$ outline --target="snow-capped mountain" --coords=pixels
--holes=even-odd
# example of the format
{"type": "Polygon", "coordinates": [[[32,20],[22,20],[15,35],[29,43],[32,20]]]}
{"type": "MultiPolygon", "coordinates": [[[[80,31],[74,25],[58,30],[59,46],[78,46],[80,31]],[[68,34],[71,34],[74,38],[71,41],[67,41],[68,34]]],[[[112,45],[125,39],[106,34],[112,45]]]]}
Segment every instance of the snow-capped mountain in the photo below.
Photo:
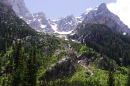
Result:
{"type": "Polygon", "coordinates": [[[46,18],[45,14],[40,12],[40,13],[31,14],[28,9],[27,9],[25,5],[24,0],[0,0],[1,3],[4,3],[11,7],[13,7],[11,8],[15,11],[16,15],[20,17],[21,18],[34,29],[41,32],[49,33],[53,33],[54,31],[49,23],[48,19],[46,18]]]}
{"type": "Polygon", "coordinates": [[[25,5],[24,0],[0,0],[1,2],[5,3],[10,6],[11,6],[13,10],[14,10],[18,17],[19,16],[21,18],[34,29],[40,32],[49,33],[55,33],[53,32],[60,33],[70,33],[71,30],[76,27],[77,22],[75,17],[72,15],[65,17],[67,18],[62,18],[55,20],[51,20],[47,18],[45,14],[41,12],[33,14],[30,13],[28,9],[27,9],[25,5]]]}
{"type": "Polygon", "coordinates": [[[68,34],[72,32],[72,30],[74,30],[78,24],[83,22],[84,23],[89,23],[100,24],[104,24],[113,29],[114,29],[119,32],[126,33],[130,34],[130,31],[129,28],[119,19],[120,18],[108,10],[107,6],[104,3],[97,7],[93,8],[88,8],[85,12],[80,15],[82,16],[77,17],[70,15],[64,18],[60,18],[55,20],[51,20],[47,18],[45,14],[41,12],[33,14],[30,13],[28,9],[27,9],[25,5],[24,0],[0,0],[0,2],[6,3],[7,4],[12,7],[16,14],[21,18],[28,24],[33,28],[38,31],[40,32],[49,33],[55,33],[64,34],[68,34]]]}
{"type": "Polygon", "coordinates": [[[47,18],[44,13],[40,12],[38,13],[36,13],[32,15],[33,18],[29,20],[28,19],[24,19],[31,27],[40,32],[51,33],[55,32],[54,31],[51,26],[47,18]]]}
{"type": "Polygon", "coordinates": [[[86,9],[86,11],[85,12],[81,14],[80,18],[81,22],[85,19],[88,14],[89,13],[93,11],[95,11],[99,8],[97,7],[93,8],[90,8],[86,9]]]}
{"type": "Polygon", "coordinates": [[[62,31],[67,32],[72,30],[76,27],[77,23],[77,22],[76,18],[72,15],[70,15],[65,18],[63,18],[57,21],[57,31],[62,32],[62,31]]]}

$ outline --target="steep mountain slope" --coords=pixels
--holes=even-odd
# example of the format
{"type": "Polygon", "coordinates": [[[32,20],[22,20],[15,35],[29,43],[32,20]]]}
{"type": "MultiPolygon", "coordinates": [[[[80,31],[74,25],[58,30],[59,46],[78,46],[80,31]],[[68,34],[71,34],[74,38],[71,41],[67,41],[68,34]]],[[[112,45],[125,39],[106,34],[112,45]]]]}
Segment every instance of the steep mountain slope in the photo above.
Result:
{"type": "MultiPolygon", "coordinates": [[[[44,18],[40,17],[42,18],[39,17],[38,18],[33,16],[33,19],[32,19],[28,21],[33,21],[31,25],[31,23],[28,23],[35,28],[37,30],[48,33],[48,32],[52,33],[54,32],[58,33],[65,32],[69,32],[75,29],[75,28],[78,24],[82,22],[85,23],[101,24],[105,24],[106,25],[110,28],[122,33],[126,33],[130,34],[130,30],[129,29],[119,18],[119,17],[109,11],[106,5],[107,4],[102,3],[104,4],[102,4],[98,7],[92,8],[94,9],[90,8],[85,11],[87,12],[85,12],[79,17],[75,17],[72,15],[68,16],[64,18],[62,18],[55,20],[51,20],[46,17],[45,18],[45,14],[43,14],[44,18]],[[47,22],[48,20],[48,23],[43,23],[39,22],[39,20],[41,20],[42,19],[42,20],[47,22]],[[44,27],[42,27],[41,27],[40,23],[41,23],[44,27]],[[46,27],[44,26],[48,26],[49,27],[46,27]]],[[[39,16],[42,14],[37,13],[36,15],[38,16],[39,14],[39,16]]],[[[24,19],[27,21],[29,20],[24,19]]]]}
{"type": "Polygon", "coordinates": [[[17,16],[18,16],[26,22],[28,23],[26,24],[28,24],[33,28],[38,31],[47,33],[51,33],[54,32],[50,25],[49,24],[47,19],[43,13],[39,13],[35,14],[34,15],[30,13],[28,9],[27,9],[25,5],[24,0],[0,0],[0,2],[4,3],[12,8],[15,12],[17,16]],[[39,20],[39,16],[41,20],[44,21],[46,22],[40,22],[39,20]],[[37,17],[35,16],[38,15],[37,17]]]}
{"type": "Polygon", "coordinates": [[[72,29],[73,31],[77,25],[82,22],[85,23],[102,24],[104,24],[108,26],[108,27],[113,29],[117,31],[122,33],[126,33],[130,34],[130,31],[128,27],[121,21],[120,20],[117,16],[110,12],[104,3],[102,4],[98,7],[92,8],[94,9],[90,8],[85,11],[87,12],[85,12],[79,17],[75,17],[72,15],[70,15],[64,18],[62,18],[55,20],[51,20],[46,17],[44,13],[40,12],[39,13],[31,14],[28,10],[25,5],[24,0],[0,0],[0,2],[6,3],[7,5],[11,6],[17,15],[18,16],[21,18],[31,26],[31,27],[40,32],[49,33],[58,33],[62,34],[66,32],[71,33],[72,29]]]}
{"type": "MultiPolygon", "coordinates": [[[[39,82],[37,82],[38,78],[42,76],[39,74],[42,74],[46,70],[48,66],[50,66],[59,60],[63,58],[70,57],[68,52],[72,52],[73,51],[66,46],[68,46],[68,42],[64,41],[53,36],[46,35],[41,33],[38,33],[23,21],[23,20],[16,16],[15,12],[11,9],[11,7],[6,5],[2,3],[0,3],[0,46],[0,86],[9,86],[7,85],[15,86],[19,85],[26,86],[31,85],[36,86],[36,81],[38,85],[39,82]],[[35,76],[38,75],[40,76],[35,76]],[[30,81],[31,79],[31,83],[30,81]]],[[[69,63],[68,59],[63,66],[66,66],[66,64],[70,64],[69,63]]],[[[70,61],[71,59],[71,58],[69,59],[70,61]]],[[[64,74],[64,69],[63,72],[64,74]]]]}
{"type": "MultiPolygon", "coordinates": [[[[40,33],[38,33],[28,25],[23,20],[18,18],[15,13],[11,8],[11,7],[4,4],[0,3],[0,56],[0,86],[73,86],[97,86],[95,85],[101,86],[105,86],[109,85],[107,83],[110,76],[108,75],[109,73],[108,69],[111,67],[114,75],[115,80],[119,81],[114,83],[118,86],[120,85],[124,86],[126,83],[127,79],[128,69],[127,68],[118,66],[115,61],[118,61],[116,60],[114,61],[105,56],[99,54],[99,53],[95,52],[96,48],[91,48],[81,44],[72,42],[71,40],[67,41],[58,38],[54,36],[47,35],[40,33]]],[[[95,41],[99,44],[98,40],[103,38],[99,38],[106,33],[105,39],[110,38],[108,40],[113,39],[117,39],[113,41],[117,43],[119,42],[119,44],[124,43],[122,44],[120,49],[124,49],[124,51],[122,50],[124,57],[124,58],[128,59],[128,60],[123,59],[123,64],[129,60],[127,57],[129,57],[128,51],[129,46],[128,41],[126,36],[126,38],[118,33],[117,34],[106,26],[104,25],[97,25],[91,26],[87,25],[83,27],[93,27],[87,31],[83,28],[82,24],[81,27],[78,32],[82,31],[81,35],[80,32],[78,35],[83,37],[86,36],[88,31],[90,32],[88,36],[91,40],[92,39],[96,37],[98,39],[93,41],[95,41]],[[110,36],[110,32],[111,33],[115,36],[110,36]],[[118,36],[122,36],[120,37],[118,39],[118,36]],[[102,34],[98,34],[101,33],[102,31],[102,34]],[[110,37],[108,37],[109,34],[110,37]],[[118,41],[121,40],[121,42],[118,41]],[[93,34],[90,33],[92,32],[93,34]],[[94,35],[97,34],[96,36],[94,35]],[[124,46],[123,48],[121,47],[124,46]]],[[[111,57],[115,57],[116,53],[111,57]]],[[[83,43],[88,44],[85,41],[83,43]]],[[[37,15],[33,15],[36,16],[37,18],[37,15]]]]}
{"type": "Polygon", "coordinates": [[[43,85],[43,83],[41,83],[44,79],[48,80],[47,78],[51,78],[49,80],[52,80],[54,78],[58,79],[64,77],[69,77],[73,75],[76,71],[77,67],[77,57],[75,53],[73,53],[73,49],[70,44],[69,41],[65,41],[61,39],[55,38],[57,37],[47,35],[40,33],[39,34],[25,23],[23,20],[18,18],[13,10],[8,6],[0,2],[0,47],[0,86],[7,86],[12,85],[10,86],[15,86],[19,85],[26,86],[31,85],[29,86],[43,85]],[[53,70],[49,71],[47,67],[50,67],[55,70],[53,70]],[[48,71],[51,75],[52,72],[52,76],[47,77],[45,76],[48,76],[48,71]],[[45,79],[39,78],[43,76],[44,73],[45,79]],[[54,68],[52,65],[54,65],[55,64],[54,68]],[[60,72],[59,70],[60,67],[60,72]]]}
{"type": "Polygon", "coordinates": [[[76,27],[77,23],[76,18],[72,15],[71,15],[67,16],[67,17],[62,19],[58,21],[57,26],[57,30],[60,32],[64,31],[65,32],[71,31],[72,30],[76,27]]]}
{"type": "Polygon", "coordinates": [[[16,15],[25,17],[26,15],[30,14],[29,10],[27,9],[25,5],[24,0],[0,0],[0,2],[2,2],[12,7],[13,10],[15,11],[16,15]]]}
{"type": "Polygon", "coordinates": [[[57,33],[69,31],[76,27],[76,21],[74,16],[69,16],[65,18],[60,19],[58,22],[55,22],[51,20],[46,17],[44,13],[40,12],[39,13],[31,14],[28,10],[25,5],[24,0],[19,0],[21,1],[17,0],[0,0],[0,2],[2,2],[12,7],[12,8],[15,12],[17,16],[18,16],[26,22],[33,28],[39,32],[50,33],[59,32],[57,33]],[[53,24],[51,23],[53,22],[53,24]]]}
{"type": "Polygon", "coordinates": [[[105,55],[111,58],[112,59],[114,59],[119,65],[123,65],[126,66],[130,64],[129,61],[130,63],[130,37],[126,35],[122,35],[121,33],[117,32],[114,30],[105,25],[97,24],[80,24],[76,29],[75,35],[71,36],[73,38],[79,41],[85,45],[90,47],[97,51],[98,52],[103,55],[105,55]],[[126,60],[127,58],[127,62],[126,60]]]}
{"type": "Polygon", "coordinates": [[[13,41],[14,41],[21,38],[32,35],[35,35],[37,32],[31,28],[30,29],[29,25],[25,24],[27,23],[23,21],[24,20],[19,19],[15,13],[10,7],[11,6],[8,6],[2,3],[0,3],[0,16],[1,14],[0,19],[0,41],[3,43],[0,43],[0,50],[4,51],[6,49],[5,47],[12,45],[13,41]]]}
{"type": "Polygon", "coordinates": [[[83,23],[87,23],[98,24],[104,24],[108,26],[110,28],[122,33],[126,33],[130,34],[130,30],[129,29],[119,18],[119,17],[109,11],[105,3],[104,3],[100,5],[97,10],[93,10],[87,14],[83,21],[83,23]]]}
{"type": "Polygon", "coordinates": [[[29,20],[29,23],[27,19],[27,22],[32,28],[33,28],[39,32],[51,33],[55,32],[54,31],[51,26],[47,18],[44,13],[40,12],[42,13],[36,13],[31,16],[33,16],[33,20],[29,20]]]}

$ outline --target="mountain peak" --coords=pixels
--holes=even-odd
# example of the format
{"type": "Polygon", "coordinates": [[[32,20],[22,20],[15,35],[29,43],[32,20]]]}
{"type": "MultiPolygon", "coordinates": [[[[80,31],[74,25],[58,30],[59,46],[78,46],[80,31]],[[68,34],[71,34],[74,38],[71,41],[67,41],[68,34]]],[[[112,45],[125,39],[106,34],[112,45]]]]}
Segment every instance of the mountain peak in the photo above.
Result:
{"type": "Polygon", "coordinates": [[[130,31],[128,27],[120,20],[118,16],[117,16],[111,12],[109,10],[107,7],[108,6],[104,3],[100,4],[102,5],[99,5],[97,10],[93,10],[89,12],[89,13],[84,16],[86,17],[82,16],[84,17],[83,22],[84,23],[100,24],[104,24],[108,26],[109,28],[114,29],[114,30],[122,33],[127,32],[129,35],[130,33],[130,31]]]}
{"type": "Polygon", "coordinates": [[[100,12],[106,13],[110,12],[107,7],[105,3],[101,3],[103,4],[99,5],[97,12],[99,12],[102,13],[100,12]]]}
{"type": "Polygon", "coordinates": [[[42,17],[46,17],[46,16],[43,12],[40,12],[32,14],[37,17],[39,16],[42,17]]]}
{"type": "Polygon", "coordinates": [[[105,3],[101,3],[103,4],[99,5],[99,8],[106,8],[107,7],[105,3]]]}
{"type": "Polygon", "coordinates": [[[75,17],[73,16],[75,15],[71,14],[66,17],[75,17]]]}

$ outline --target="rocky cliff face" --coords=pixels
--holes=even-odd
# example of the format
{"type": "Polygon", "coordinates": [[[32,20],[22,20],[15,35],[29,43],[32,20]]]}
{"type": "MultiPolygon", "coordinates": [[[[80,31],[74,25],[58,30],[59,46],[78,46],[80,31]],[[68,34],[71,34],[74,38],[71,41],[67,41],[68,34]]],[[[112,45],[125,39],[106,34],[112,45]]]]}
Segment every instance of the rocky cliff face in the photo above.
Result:
{"type": "Polygon", "coordinates": [[[76,17],[72,15],[70,15],[64,18],[62,18],[55,20],[51,20],[46,17],[44,13],[40,12],[39,13],[31,14],[28,10],[25,5],[24,0],[0,0],[0,2],[6,3],[7,5],[11,6],[17,15],[25,21],[27,21],[25,22],[31,26],[31,27],[40,32],[49,33],[55,33],[53,32],[57,33],[70,32],[75,29],[78,24],[83,22],[84,23],[100,24],[104,24],[108,26],[110,28],[122,33],[126,33],[130,34],[130,30],[129,29],[119,18],[119,17],[109,11],[107,7],[104,3],[99,6],[100,7],[91,8],[87,9],[86,12],[83,13],[80,17],[76,17]]]}
{"type": "Polygon", "coordinates": [[[25,21],[27,21],[25,22],[31,26],[31,27],[40,32],[48,33],[52,33],[56,32],[60,33],[61,32],[66,32],[70,31],[74,28],[76,27],[76,22],[77,24],[75,17],[71,15],[72,16],[68,16],[65,18],[60,19],[57,21],[48,19],[45,15],[45,14],[41,12],[33,14],[30,13],[28,9],[27,9],[25,5],[24,0],[0,0],[0,2],[2,2],[12,7],[13,10],[15,11],[16,15],[23,19],[25,21]]]}
{"type": "Polygon", "coordinates": [[[77,22],[76,18],[72,15],[71,15],[67,16],[67,17],[62,19],[58,21],[57,26],[57,30],[61,32],[63,31],[67,32],[72,30],[76,27],[77,23],[77,22]]]}
{"type": "Polygon", "coordinates": [[[15,11],[16,15],[20,17],[22,19],[33,28],[38,31],[48,33],[53,33],[54,32],[49,23],[49,22],[45,16],[45,14],[41,13],[31,14],[28,9],[27,9],[25,5],[24,0],[0,0],[0,2],[4,3],[9,6],[15,11]]]}
{"type": "Polygon", "coordinates": [[[105,3],[104,3],[100,5],[97,10],[94,10],[88,13],[85,18],[84,17],[83,23],[87,23],[98,24],[104,24],[108,26],[110,28],[122,33],[126,33],[130,34],[130,30],[129,29],[119,18],[119,17],[109,11],[105,3]]]}
{"type": "Polygon", "coordinates": [[[39,32],[51,33],[55,32],[54,31],[51,26],[47,18],[44,13],[40,12],[38,13],[36,13],[32,15],[32,18],[28,19],[25,18],[24,20],[33,28],[39,32]]]}
{"type": "Polygon", "coordinates": [[[105,3],[104,3],[99,6],[94,8],[88,8],[80,17],[76,17],[72,15],[70,15],[64,18],[62,18],[55,20],[51,20],[46,17],[44,13],[37,13],[32,15],[32,18],[30,14],[26,15],[25,19],[24,17],[23,19],[28,23],[29,23],[30,26],[36,30],[41,32],[50,33],[57,32],[55,33],[69,32],[75,29],[78,24],[83,22],[84,23],[100,24],[104,24],[108,26],[110,28],[122,33],[126,33],[130,34],[130,30],[129,29],[119,18],[119,17],[114,14],[110,12],[105,3]]]}
{"type": "Polygon", "coordinates": [[[18,16],[25,16],[29,14],[30,14],[29,10],[27,9],[23,0],[0,0],[0,2],[2,2],[12,7],[12,8],[18,16]]]}

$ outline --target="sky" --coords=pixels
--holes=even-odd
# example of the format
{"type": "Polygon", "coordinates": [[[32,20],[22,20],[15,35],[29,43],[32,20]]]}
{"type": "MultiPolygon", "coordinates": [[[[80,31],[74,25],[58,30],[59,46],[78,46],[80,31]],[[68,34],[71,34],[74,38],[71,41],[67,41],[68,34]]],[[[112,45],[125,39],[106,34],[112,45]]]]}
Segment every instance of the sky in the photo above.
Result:
{"type": "Polygon", "coordinates": [[[123,20],[123,24],[124,22],[130,29],[130,0],[117,0],[116,3],[111,3],[107,5],[107,6],[111,12],[112,12],[117,15],[119,16],[117,17],[119,17],[122,22],[123,20]]]}
{"type": "Polygon", "coordinates": [[[88,8],[94,8],[96,6],[100,5],[102,3],[111,3],[117,1],[115,0],[24,0],[27,8],[28,8],[31,13],[43,12],[49,19],[56,19],[61,17],[65,17],[72,14],[75,16],[79,16],[88,8]]]}
{"type": "Polygon", "coordinates": [[[130,29],[130,0],[24,0],[26,5],[26,6],[32,14],[35,13],[39,12],[43,12],[47,17],[48,18],[52,20],[63,17],[65,17],[72,14],[77,17],[81,15],[82,13],[86,11],[87,8],[93,8],[100,5],[102,3],[106,3],[108,8],[109,8],[109,10],[118,16],[124,24],[125,23],[130,29]]]}

